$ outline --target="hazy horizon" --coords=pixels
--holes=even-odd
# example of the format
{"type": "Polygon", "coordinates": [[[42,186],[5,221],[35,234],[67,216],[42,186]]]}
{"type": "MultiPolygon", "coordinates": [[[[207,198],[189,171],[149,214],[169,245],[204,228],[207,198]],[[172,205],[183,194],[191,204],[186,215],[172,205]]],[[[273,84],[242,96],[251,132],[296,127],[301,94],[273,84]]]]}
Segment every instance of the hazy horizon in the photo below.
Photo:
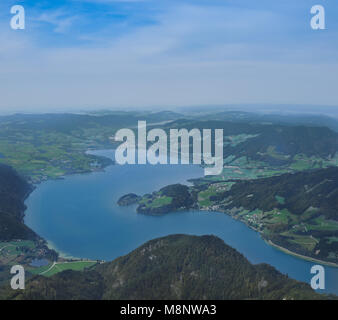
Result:
{"type": "Polygon", "coordinates": [[[297,105],[263,104],[238,104],[236,105],[206,105],[184,106],[158,107],[123,107],[109,108],[105,107],[79,108],[65,108],[28,110],[25,109],[13,111],[0,110],[0,116],[9,116],[17,114],[59,114],[103,114],[111,112],[155,112],[171,112],[178,113],[185,115],[190,113],[194,114],[201,113],[234,112],[241,112],[257,114],[272,115],[308,115],[327,116],[333,118],[338,118],[338,106],[297,105]]]}

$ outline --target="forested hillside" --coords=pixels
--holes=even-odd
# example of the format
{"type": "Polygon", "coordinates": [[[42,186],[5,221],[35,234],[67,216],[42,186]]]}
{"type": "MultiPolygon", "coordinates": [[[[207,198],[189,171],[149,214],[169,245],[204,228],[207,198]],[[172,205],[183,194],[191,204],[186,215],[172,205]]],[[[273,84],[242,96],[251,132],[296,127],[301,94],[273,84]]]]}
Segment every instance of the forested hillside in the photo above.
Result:
{"type": "Polygon", "coordinates": [[[306,171],[262,179],[246,181],[240,181],[232,185],[231,189],[211,196],[210,200],[218,205],[225,211],[235,208],[241,208],[247,210],[246,216],[249,223],[262,230],[266,237],[283,246],[299,253],[329,261],[338,262],[338,167],[306,171]]]}
{"type": "Polygon", "coordinates": [[[24,202],[25,198],[31,190],[31,186],[11,168],[5,165],[0,165],[0,240],[23,239],[33,239],[37,236],[28,227],[23,224],[23,216],[25,208],[24,202]]]}
{"type": "Polygon", "coordinates": [[[270,266],[264,264],[258,265],[252,265],[243,256],[215,236],[201,236],[173,235],[149,241],[129,254],[110,263],[101,264],[87,271],[82,272],[66,271],[49,278],[37,277],[29,281],[24,291],[3,293],[3,297],[14,299],[135,299],[139,300],[150,299],[321,299],[325,297],[314,292],[309,285],[295,281],[280,273],[270,266]]]}
{"type": "MultiPolygon", "coordinates": [[[[287,209],[294,214],[299,215],[305,214],[309,208],[316,208],[316,216],[322,215],[328,219],[338,220],[338,167],[331,167],[331,168],[300,172],[262,179],[251,180],[247,181],[240,181],[233,185],[231,190],[218,195],[218,199],[223,199],[229,196],[231,197],[231,205],[242,206],[250,210],[258,208],[269,211],[274,208],[283,209],[287,209]],[[277,196],[284,198],[284,201],[279,201],[277,196]]],[[[217,196],[212,199],[216,200],[217,196]]]]}

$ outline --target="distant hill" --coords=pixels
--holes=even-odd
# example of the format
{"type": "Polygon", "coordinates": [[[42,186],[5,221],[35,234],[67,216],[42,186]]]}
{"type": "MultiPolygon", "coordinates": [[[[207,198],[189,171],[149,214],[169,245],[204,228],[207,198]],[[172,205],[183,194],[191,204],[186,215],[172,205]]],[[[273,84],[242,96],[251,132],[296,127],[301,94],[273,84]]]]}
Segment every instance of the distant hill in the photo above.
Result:
{"type": "Polygon", "coordinates": [[[242,157],[246,157],[253,160],[258,160],[277,165],[286,164],[293,162],[296,155],[304,155],[308,157],[330,158],[335,156],[338,151],[338,134],[327,127],[311,126],[297,126],[283,125],[261,124],[246,122],[239,122],[212,120],[205,121],[185,120],[177,120],[165,126],[168,130],[171,128],[185,128],[189,130],[194,128],[203,129],[223,129],[224,135],[224,157],[233,156],[238,158],[242,157]],[[237,143],[232,143],[234,136],[248,135],[237,143]]]}
{"type": "Polygon", "coordinates": [[[86,173],[102,169],[111,164],[106,158],[88,155],[85,151],[95,149],[114,149],[120,144],[111,139],[117,130],[124,128],[133,128],[137,135],[137,125],[139,120],[147,120],[149,130],[152,126],[162,128],[168,131],[173,128],[224,129],[224,158],[242,162],[250,162],[250,165],[279,167],[284,166],[284,170],[291,166],[303,169],[326,167],[331,164],[338,165],[338,133],[324,126],[333,123],[337,120],[331,119],[314,117],[302,122],[300,118],[287,118],[288,122],[275,116],[274,121],[261,121],[259,115],[236,112],[223,114],[183,115],[171,111],[153,112],[137,111],[131,112],[116,111],[93,114],[18,114],[0,117],[0,163],[10,165],[33,183],[38,183],[45,180],[58,178],[71,174],[86,173]]]}
{"type": "Polygon", "coordinates": [[[156,299],[160,300],[165,299],[321,299],[325,297],[314,292],[309,285],[290,279],[270,266],[265,264],[255,265],[250,264],[246,258],[235,250],[228,246],[219,238],[212,236],[201,236],[174,235],[149,241],[129,254],[112,262],[98,265],[89,270],[82,272],[66,271],[49,278],[39,276],[34,278],[27,283],[26,290],[19,292],[8,291],[9,297],[4,292],[2,297],[14,299],[134,299],[139,300],[156,299]]]}
{"type": "Polygon", "coordinates": [[[327,127],[335,131],[338,131],[338,119],[329,116],[316,114],[291,114],[287,115],[279,114],[268,114],[239,111],[225,111],[221,112],[216,112],[205,115],[204,120],[219,120],[235,122],[239,122],[255,124],[266,124],[285,125],[302,126],[300,125],[310,126],[327,127]]]}
{"type": "Polygon", "coordinates": [[[11,168],[5,165],[0,165],[0,240],[23,239],[32,239],[36,238],[36,234],[23,224],[23,216],[25,208],[24,202],[25,198],[32,189],[30,185],[11,168]]]}
{"type": "Polygon", "coordinates": [[[71,134],[80,130],[91,129],[102,127],[107,127],[111,129],[120,129],[132,126],[137,126],[137,122],[140,120],[145,120],[150,123],[154,123],[178,119],[184,116],[180,115],[180,114],[168,111],[163,111],[161,112],[115,112],[92,114],[51,113],[49,114],[16,114],[8,116],[0,116],[0,135],[3,131],[4,134],[12,131],[15,132],[19,130],[38,131],[42,130],[45,132],[56,132],[68,134],[71,134]]]}

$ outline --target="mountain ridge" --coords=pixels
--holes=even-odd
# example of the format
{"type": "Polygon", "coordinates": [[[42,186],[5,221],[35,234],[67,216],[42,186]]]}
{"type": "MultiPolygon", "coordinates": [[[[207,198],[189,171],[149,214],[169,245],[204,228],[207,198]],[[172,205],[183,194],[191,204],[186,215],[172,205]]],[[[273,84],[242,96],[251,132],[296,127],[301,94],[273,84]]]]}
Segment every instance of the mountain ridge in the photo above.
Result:
{"type": "Polygon", "coordinates": [[[20,292],[4,291],[2,297],[13,299],[47,300],[72,299],[135,300],[163,300],[172,299],[186,300],[195,299],[199,300],[254,299],[320,299],[329,298],[313,291],[309,285],[290,279],[272,267],[265,264],[253,265],[242,255],[215,236],[202,236],[172,235],[149,241],[125,256],[118,258],[112,262],[100,264],[82,272],[64,271],[50,278],[39,276],[32,279],[27,283],[26,290],[20,292]]]}

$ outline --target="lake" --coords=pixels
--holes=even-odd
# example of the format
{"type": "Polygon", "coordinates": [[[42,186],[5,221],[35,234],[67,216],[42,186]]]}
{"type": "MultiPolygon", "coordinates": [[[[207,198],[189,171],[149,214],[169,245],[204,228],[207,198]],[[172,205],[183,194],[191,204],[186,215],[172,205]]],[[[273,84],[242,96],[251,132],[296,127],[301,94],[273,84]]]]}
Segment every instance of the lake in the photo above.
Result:
{"type": "MultiPolygon", "coordinates": [[[[122,195],[133,192],[140,195],[154,191],[169,184],[178,183],[187,183],[187,179],[202,177],[203,171],[202,167],[191,165],[164,165],[160,166],[144,165],[114,165],[107,168],[102,172],[68,176],[63,180],[46,181],[38,186],[26,201],[27,208],[25,222],[32,229],[48,241],[50,245],[65,256],[92,259],[112,260],[131,251],[147,241],[155,238],[178,233],[196,235],[213,234],[223,239],[226,243],[239,251],[252,263],[267,263],[293,278],[309,283],[311,278],[310,269],[315,263],[307,261],[288,255],[269,245],[261,238],[259,234],[242,223],[223,213],[192,211],[174,213],[159,217],[136,214],[136,206],[124,207],[117,206],[116,202],[122,195]]],[[[326,273],[326,292],[338,293],[338,268],[324,266],[326,273]]],[[[115,152],[105,150],[90,153],[113,158],[115,152]]]]}

